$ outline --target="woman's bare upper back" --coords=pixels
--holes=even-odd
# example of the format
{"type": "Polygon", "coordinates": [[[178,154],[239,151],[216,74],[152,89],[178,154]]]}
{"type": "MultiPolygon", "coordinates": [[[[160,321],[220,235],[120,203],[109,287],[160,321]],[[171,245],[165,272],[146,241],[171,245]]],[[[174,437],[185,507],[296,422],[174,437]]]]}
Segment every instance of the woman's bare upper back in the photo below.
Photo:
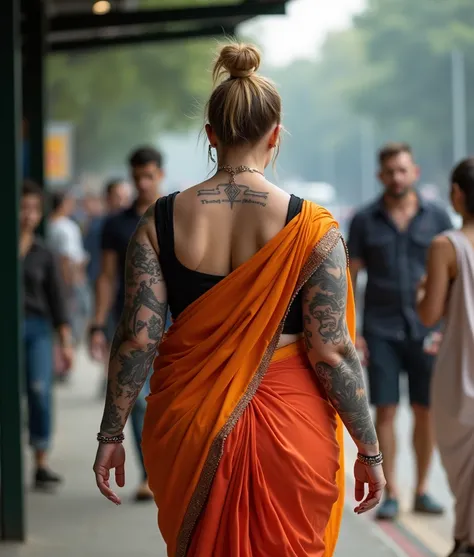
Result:
{"type": "Polygon", "coordinates": [[[174,249],[177,259],[187,268],[212,275],[225,276],[249,259],[279,232],[285,226],[290,196],[260,176],[248,173],[237,176],[235,183],[231,184],[227,174],[220,173],[212,178],[179,194],[175,199],[173,220],[175,245],[174,249]]]}

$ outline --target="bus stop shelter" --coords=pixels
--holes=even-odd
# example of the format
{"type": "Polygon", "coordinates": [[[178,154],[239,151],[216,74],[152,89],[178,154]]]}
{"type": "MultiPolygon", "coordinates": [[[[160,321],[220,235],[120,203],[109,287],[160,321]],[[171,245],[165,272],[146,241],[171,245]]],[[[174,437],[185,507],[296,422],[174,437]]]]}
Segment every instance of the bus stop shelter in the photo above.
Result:
{"type": "Polygon", "coordinates": [[[95,0],[3,0],[0,23],[0,153],[2,186],[0,191],[2,248],[1,253],[2,274],[0,288],[0,539],[18,541],[26,540],[22,452],[22,334],[21,273],[18,244],[19,240],[18,219],[20,186],[25,173],[22,161],[24,123],[28,125],[29,149],[29,162],[26,174],[40,184],[44,186],[45,60],[49,53],[108,48],[118,45],[177,40],[233,34],[238,25],[251,18],[261,15],[284,14],[287,0],[217,0],[180,2],[178,7],[173,7],[165,0],[155,0],[153,9],[140,9],[141,0],[110,0],[111,11],[99,16],[92,11],[95,0]]]}

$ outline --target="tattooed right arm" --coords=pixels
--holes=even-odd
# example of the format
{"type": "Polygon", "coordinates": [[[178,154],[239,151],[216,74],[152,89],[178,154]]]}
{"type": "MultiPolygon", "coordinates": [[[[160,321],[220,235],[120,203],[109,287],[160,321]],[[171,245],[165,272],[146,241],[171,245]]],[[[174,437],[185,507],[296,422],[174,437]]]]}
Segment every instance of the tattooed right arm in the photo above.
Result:
{"type": "Polygon", "coordinates": [[[368,455],[377,454],[379,450],[377,437],[371,416],[367,398],[362,367],[348,332],[346,321],[347,286],[347,255],[341,239],[326,259],[315,272],[304,287],[303,302],[303,315],[305,326],[304,335],[309,357],[317,376],[329,399],[336,409],[360,451],[368,455]]]}

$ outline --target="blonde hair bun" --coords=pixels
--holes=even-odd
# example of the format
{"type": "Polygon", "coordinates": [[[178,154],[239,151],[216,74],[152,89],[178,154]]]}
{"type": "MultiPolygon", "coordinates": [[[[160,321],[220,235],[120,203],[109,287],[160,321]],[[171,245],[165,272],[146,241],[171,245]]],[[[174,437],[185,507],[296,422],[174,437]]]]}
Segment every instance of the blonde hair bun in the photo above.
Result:
{"type": "Polygon", "coordinates": [[[240,43],[232,43],[223,47],[220,51],[214,67],[213,76],[215,81],[223,74],[228,73],[231,78],[249,78],[257,71],[260,66],[261,60],[261,55],[259,50],[253,45],[240,43]]]}

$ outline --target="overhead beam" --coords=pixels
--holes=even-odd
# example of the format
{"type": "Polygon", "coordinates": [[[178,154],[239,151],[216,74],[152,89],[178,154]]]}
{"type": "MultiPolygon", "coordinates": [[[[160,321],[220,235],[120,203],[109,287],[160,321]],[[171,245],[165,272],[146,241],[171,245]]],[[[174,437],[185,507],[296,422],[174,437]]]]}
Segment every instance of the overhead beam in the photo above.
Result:
{"type": "Polygon", "coordinates": [[[226,35],[233,35],[235,32],[235,28],[225,28],[221,26],[215,26],[206,28],[169,32],[164,31],[121,36],[108,37],[77,40],[69,40],[54,42],[50,43],[49,52],[65,52],[83,50],[94,50],[109,47],[126,45],[139,44],[150,42],[160,42],[226,35]]]}
{"type": "Polygon", "coordinates": [[[145,10],[121,12],[111,12],[105,15],[83,14],[52,16],[49,27],[51,32],[79,31],[92,29],[118,27],[124,28],[128,26],[161,24],[175,22],[207,20],[208,21],[216,20],[221,21],[231,18],[239,17],[250,18],[261,15],[280,15],[285,14],[285,6],[288,0],[274,0],[263,3],[245,2],[241,4],[234,4],[215,6],[205,6],[194,8],[187,8],[152,10],[145,10]]]}

